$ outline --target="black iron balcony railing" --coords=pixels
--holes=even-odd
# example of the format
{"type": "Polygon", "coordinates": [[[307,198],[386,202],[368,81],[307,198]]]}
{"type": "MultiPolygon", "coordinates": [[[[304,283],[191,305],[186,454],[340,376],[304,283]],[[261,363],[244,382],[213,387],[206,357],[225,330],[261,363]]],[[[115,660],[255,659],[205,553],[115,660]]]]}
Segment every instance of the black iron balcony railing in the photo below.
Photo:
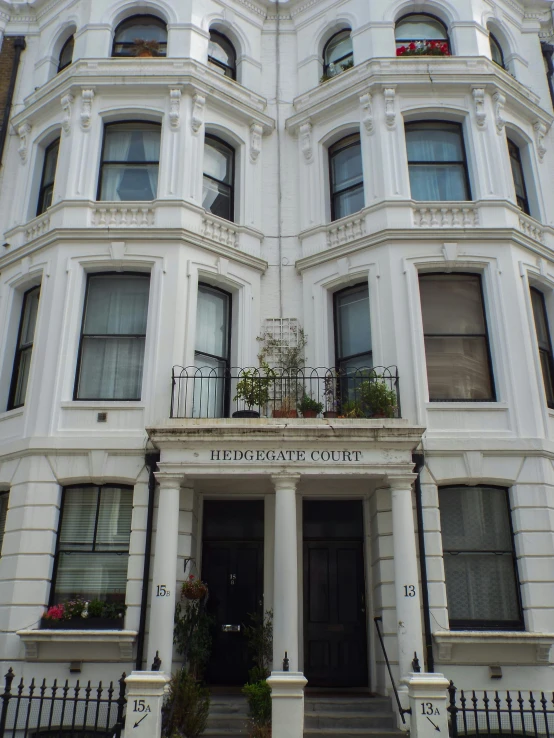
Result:
{"type": "Polygon", "coordinates": [[[331,368],[257,368],[174,366],[172,374],[171,418],[214,418],[241,417],[308,417],[385,418],[401,417],[398,373],[396,366],[384,367],[366,367],[342,370],[331,368]]]}

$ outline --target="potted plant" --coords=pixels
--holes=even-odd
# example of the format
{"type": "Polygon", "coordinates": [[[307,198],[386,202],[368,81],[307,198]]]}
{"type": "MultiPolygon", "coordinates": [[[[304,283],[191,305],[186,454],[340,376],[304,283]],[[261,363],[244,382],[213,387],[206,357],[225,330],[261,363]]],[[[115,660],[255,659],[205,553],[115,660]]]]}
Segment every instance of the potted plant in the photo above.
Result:
{"type": "Polygon", "coordinates": [[[422,40],[415,42],[410,42],[407,46],[403,45],[396,48],[396,55],[400,57],[411,56],[450,56],[450,53],[448,43],[444,41],[430,41],[422,40]]]}
{"type": "Polygon", "coordinates": [[[181,590],[182,596],[189,600],[200,600],[206,597],[208,593],[208,589],[207,584],[202,581],[191,574],[187,580],[183,582],[181,590]]]}
{"type": "Polygon", "coordinates": [[[318,402],[309,396],[305,392],[301,400],[298,404],[298,408],[302,414],[303,418],[314,418],[323,411],[323,403],[318,402]]]}
{"type": "Polygon", "coordinates": [[[294,418],[299,417],[295,406],[296,402],[295,398],[289,395],[287,395],[281,399],[279,403],[279,408],[275,408],[273,411],[273,418],[294,418]]]}
{"type": "Polygon", "coordinates": [[[233,401],[243,400],[248,409],[235,411],[232,417],[243,418],[256,418],[260,417],[260,412],[252,410],[253,407],[264,407],[268,403],[270,395],[270,386],[275,378],[275,372],[263,361],[259,369],[244,369],[236,386],[236,393],[233,401]]]}
{"type": "Polygon", "coordinates": [[[375,417],[392,418],[397,407],[397,399],[395,390],[389,388],[388,384],[383,379],[383,375],[375,375],[363,381],[360,388],[361,401],[368,410],[370,417],[375,417]]]}
{"type": "Polygon", "coordinates": [[[341,412],[338,418],[362,418],[366,417],[362,401],[358,399],[353,400],[349,400],[341,404],[341,412]]]}
{"type": "Polygon", "coordinates": [[[41,629],[92,630],[122,630],[126,605],[122,603],[108,602],[97,599],[88,601],[82,598],[70,599],[52,606],[45,612],[41,619],[41,629]]]}
{"type": "Polygon", "coordinates": [[[131,50],[135,57],[154,57],[158,56],[160,46],[158,41],[141,39],[138,38],[133,41],[134,45],[131,50]]]}
{"type": "Polygon", "coordinates": [[[326,374],[324,381],[324,387],[323,394],[325,398],[325,405],[326,409],[323,414],[325,418],[336,418],[338,415],[337,409],[339,404],[338,391],[338,373],[336,369],[332,368],[326,374]]]}

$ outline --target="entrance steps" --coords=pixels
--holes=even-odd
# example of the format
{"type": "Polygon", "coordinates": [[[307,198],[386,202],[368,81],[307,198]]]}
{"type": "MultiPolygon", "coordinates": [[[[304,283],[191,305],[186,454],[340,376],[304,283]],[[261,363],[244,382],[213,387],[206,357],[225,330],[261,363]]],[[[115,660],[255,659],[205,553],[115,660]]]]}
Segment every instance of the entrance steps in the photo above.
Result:
{"type": "Polygon", "coordinates": [[[400,738],[406,734],[396,729],[396,719],[392,709],[391,699],[378,697],[370,697],[366,695],[320,696],[305,695],[305,715],[304,738],[400,738]]]}
{"type": "Polygon", "coordinates": [[[212,693],[210,697],[210,707],[207,725],[206,729],[202,735],[211,738],[231,738],[234,736],[248,736],[247,723],[248,707],[245,697],[239,693],[221,694],[214,694],[212,693]]]}

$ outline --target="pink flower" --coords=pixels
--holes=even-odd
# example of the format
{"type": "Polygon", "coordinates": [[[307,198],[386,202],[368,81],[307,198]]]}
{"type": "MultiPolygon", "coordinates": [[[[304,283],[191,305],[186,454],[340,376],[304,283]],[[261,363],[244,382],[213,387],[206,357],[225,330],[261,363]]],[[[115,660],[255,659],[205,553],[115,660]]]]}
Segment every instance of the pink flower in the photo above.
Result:
{"type": "Polygon", "coordinates": [[[63,619],[64,615],[64,608],[63,604],[61,604],[50,607],[43,617],[46,619],[59,620],[63,619]]]}
{"type": "Polygon", "coordinates": [[[412,41],[409,45],[409,49],[413,51],[414,50],[417,48],[415,43],[413,42],[412,41]]]}

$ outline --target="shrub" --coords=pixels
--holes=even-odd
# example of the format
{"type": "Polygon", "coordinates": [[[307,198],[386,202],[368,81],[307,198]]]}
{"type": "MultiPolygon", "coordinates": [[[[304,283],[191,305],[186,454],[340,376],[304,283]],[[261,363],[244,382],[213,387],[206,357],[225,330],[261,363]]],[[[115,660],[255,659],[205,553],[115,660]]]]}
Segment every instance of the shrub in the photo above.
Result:
{"type": "Polygon", "coordinates": [[[173,676],[169,685],[169,692],[162,710],[162,735],[168,738],[195,738],[204,732],[207,723],[210,701],[209,690],[198,683],[185,669],[181,669],[173,676]]]}
{"type": "Polygon", "coordinates": [[[246,684],[243,688],[243,693],[247,698],[249,709],[249,716],[254,726],[267,726],[271,724],[271,689],[265,679],[252,683],[246,684]]]}

